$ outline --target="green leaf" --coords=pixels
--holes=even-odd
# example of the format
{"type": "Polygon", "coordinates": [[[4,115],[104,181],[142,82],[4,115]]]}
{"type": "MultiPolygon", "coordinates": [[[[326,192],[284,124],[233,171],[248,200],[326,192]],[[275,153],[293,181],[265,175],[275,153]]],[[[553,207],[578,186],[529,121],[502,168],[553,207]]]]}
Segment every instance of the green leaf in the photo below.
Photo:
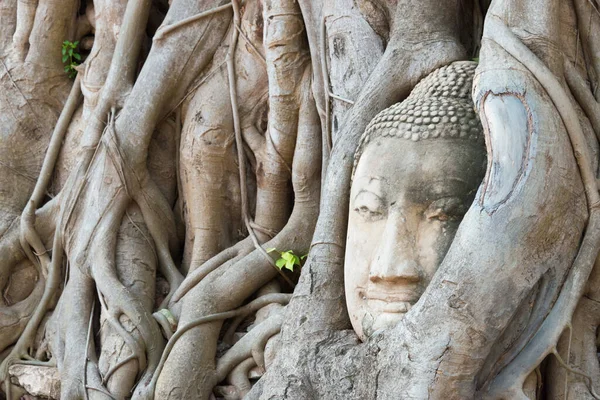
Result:
{"type": "Polygon", "coordinates": [[[293,256],[293,264],[296,265],[300,266],[301,265],[300,261],[300,258],[298,256],[294,255],[293,256]]]}
{"type": "Polygon", "coordinates": [[[74,53],[73,56],[76,60],[81,60],[81,58],[80,54],[76,53],[74,53]]]}
{"type": "Polygon", "coordinates": [[[69,65],[68,65],[64,67],[64,71],[67,72],[69,72],[71,69],[69,65]]]}
{"type": "Polygon", "coordinates": [[[75,41],[73,44],[73,47],[76,47],[79,43],[79,41],[75,41]]]}
{"type": "Polygon", "coordinates": [[[63,42],[63,46],[66,46],[71,43],[67,40],[66,40],[63,42]]]}
{"type": "Polygon", "coordinates": [[[301,260],[303,260],[307,258],[308,254],[304,254],[306,255],[301,256],[301,260]]]}
{"type": "Polygon", "coordinates": [[[265,250],[267,251],[265,252],[270,253],[278,250],[275,248],[270,248],[265,250]]]}
{"type": "Polygon", "coordinates": [[[288,260],[285,264],[285,268],[291,271],[293,271],[294,267],[294,262],[290,260],[288,260]]]}
{"type": "Polygon", "coordinates": [[[276,265],[279,269],[283,269],[281,268],[286,264],[286,260],[282,258],[281,258],[276,261],[276,265]]]}
{"type": "Polygon", "coordinates": [[[71,56],[73,56],[73,49],[69,49],[68,51],[68,55],[71,56]]]}
{"type": "Polygon", "coordinates": [[[62,62],[64,63],[68,60],[68,56],[67,55],[63,55],[62,58],[62,62]]]}
{"type": "Polygon", "coordinates": [[[293,253],[286,251],[287,252],[282,252],[281,255],[282,258],[287,261],[292,261],[293,259],[293,253]]]}
{"type": "Polygon", "coordinates": [[[66,53],[66,49],[64,46],[62,49],[62,54],[65,55],[66,53]]]}

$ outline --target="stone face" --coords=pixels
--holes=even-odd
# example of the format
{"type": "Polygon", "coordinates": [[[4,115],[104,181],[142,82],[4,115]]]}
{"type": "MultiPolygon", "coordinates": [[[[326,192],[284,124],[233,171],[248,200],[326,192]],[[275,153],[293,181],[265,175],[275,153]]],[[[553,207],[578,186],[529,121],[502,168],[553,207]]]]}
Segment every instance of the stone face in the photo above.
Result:
{"type": "Polygon", "coordinates": [[[58,369],[53,367],[22,365],[12,365],[9,369],[9,373],[12,383],[21,387],[28,393],[33,396],[46,399],[60,399],[60,379],[58,369]]]}
{"type": "Polygon", "coordinates": [[[351,323],[358,336],[364,341],[376,331],[396,325],[417,302],[426,289],[450,247],[462,218],[472,202],[485,171],[486,154],[481,126],[468,96],[476,63],[456,62],[435,71],[419,83],[407,99],[382,111],[368,126],[355,158],[354,178],[351,189],[350,210],[344,272],[345,293],[351,323]],[[404,114],[412,115],[404,122],[398,123],[404,114]]]}

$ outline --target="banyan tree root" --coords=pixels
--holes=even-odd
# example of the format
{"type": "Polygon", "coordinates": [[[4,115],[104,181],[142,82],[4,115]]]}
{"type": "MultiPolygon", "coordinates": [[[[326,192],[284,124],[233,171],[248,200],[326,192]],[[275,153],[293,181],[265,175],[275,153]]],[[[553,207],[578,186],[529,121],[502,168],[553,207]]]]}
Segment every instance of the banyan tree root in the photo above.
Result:
{"type": "MultiPolygon", "coordinates": [[[[99,358],[99,367],[107,389],[115,398],[124,398],[128,396],[135,383],[139,371],[143,371],[146,367],[145,353],[138,347],[143,338],[135,324],[126,315],[119,315],[113,310],[105,306],[101,315],[100,343],[102,352],[99,358]]],[[[145,225],[139,207],[129,206],[119,228],[116,245],[115,264],[119,279],[127,289],[143,302],[144,308],[151,311],[154,304],[156,269],[157,259],[150,239],[150,235],[145,225]],[[137,246],[130,246],[133,242],[137,246]]],[[[101,303],[105,303],[104,296],[100,295],[101,303]]]]}
{"type": "Polygon", "coordinates": [[[267,341],[280,331],[283,320],[283,312],[279,313],[270,317],[266,320],[253,327],[251,331],[245,335],[217,361],[216,368],[217,381],[221,382],[237,365],[250,357],[254,358],[255,365],[264,369],[265,364],[264,359],[264,351],[267,341]]]}
{"type": "MultiPolygon", "coordinates": [[[[42,297],[46,280],[46,276],[37,274],[37,279],[30,291],[21,295],[27,295],[26,298],[14,304],[3,304],[0,308],[0,349],[5,349],[12,344],[18,339],[42,297]]],[[[1,262],[7,265],[11,265],[11,269],[18,265],[28,265],[30,261],[27,258],[25,254],[21,249],[20,238],[20,224],[16,223],[3,237],[3,239],[0,243],[0,256],[1,262]]],[[[54,232],[55,223],[54,219],[57,209],[57,201],[49,202],[36,212],[35,225],[35,229],[41,237],[49,239],[43,245],[48,246],[52,239],[54,232]]]]}
{"type": "MultiPolygon", "coordinates": [[[[81,192],[82,188],[86,181],[81,175],[87,175],[86,171],[95,152],[88,152],[87,156],[82,159],[77,168],[74,175],[81,176],[80,180],[74,179],[71,184],[67,183],[67,193],[61,196],[61,209],[53,242],[52,257],[48,267],[48,277],[42,298],[19,340],[10,355],[0,366],[0,380],[6,380],[7,367],[13,362],[25,356],[40,323],[47,310],[51,307],[51,302],[54,297],[60,283],[63,251],[63,243],[64,231],[72,215],[74,203],[81,192]]],[[[140,36],[136,31],[137,26],[136,22],[144,18],[144,13],[132,16],[132,25],[122,32],[121,42],[130,41],[135,48],[135,36],[138,36],[137,44],[140,36]]],[[[137,52],[131,51],[128,56],[117,58],[116,64],[123,66],[135,59],[137,52]]],[[[94,146],[98,145],[99,133],[91,132],[90,138],[94,146]]],[[[136,13],[136,7],[140,4],[134,4],[129,11],[132,14],[136,13]]],[[[74,264],[78,268],[77,264],[82,263],[79,259],[74,264]]],[[[102,121],[96,116],[95,122],[102,121]]]]}
{"type": "Polygon", "coordinates": [[[252,387],[252,385],[248,377],[250,370],[256,365],[254,358],[248,358],[236,366],[229,375],[227,380],[230,385],[224,386],[217,386],[214,391],[216,395],[225,399],[226,400],[242,400],[252,387]]]}
{"type": "MultiPolygon", "coordinates": [[[[270,93],[278,94],[282,99],[290,98],[295,105],[291,110],[272,107],[269,118],[270,126],[267,134],[272,138],[265,140],[265,146],[274,146],[274,157],[281,157],[278,168],[285,168],[284,160],[289,156],[285,149],[286,143],[295,143],[292,161],[288,160],[295,196],[294,211],[281,232],[263,246],[295,249],[300,252],[310,235],[318,207],[320,148],[315,148],[315,142],[319,142],[318,116],[312,99],[306,90],[310,75],[306,73],[305,67],[301,64],[288,66],[282,63],[281,72],[286,81],[269,78],[270,93]],[[285,84],[290,86],[290,81],[298,86],[291,86],[286,97],[271,87],[285,84]],[[286,124],[277,124],[280,117],[286,124]]],[[[260,252],[256,250],[233,264],[222,266],[207,276],[182,299],[180,325],[199,316],[234,308],[260,287],[273,278],[277,273],[260,252]],[[234,294],[229,291],[232,280],[245,283],[234,294]]],[[[211,323],[196,328],[176,343],[157,382],[156,397],[174,396],[207,398],[217,382],[214,370],[214,359],[220,323],[211,323]],[[187,364],[191,362],[206,366],[197,372],[198,376],[186,387],[176,376],[180,363],[187,364]],[[192,352],[187,349],[199,340],[206,344],[200,351],[192,352]]],[[[270,24],[291,23],[296,30],[302,27],[297,10],[286,13],[273,13],[270,24]]],[[[269,216],[273,208],[266,200],[257,201],[255,220],[262,226],[270,227],[269,216]]],[[[296,55],[301,48],[302,36],[297,35],[271,50],[296,55]]],[[[285,40],[281,36],[270,37],[270,26],[266,25],[267,61],[269,57],[269,40],[285,40]]],[[[288,191],[280,189],[273,194],[286,197],[288,191]]],[[[286,188],[286,182],[273,182],[280,187],[286,188]]],[[[281,60],[295,60],[291,57],[277,57],[281,60]]],[[[260,199],[261,186],[259,182],[258,195],[260,199]]],[[[272,33],[282,33],[286,30],[277,30],[272,33]]],[[[287,3],[279,7],[291,7],[287,3]]],[[[272,224],[275,229],[280,227],[272,224]]]]}
{"type": "Polygon", "coordinates": [[[253,358],[248,358],[235,367],[228,376],[228,380],[235,389],[238,396],[240,400],[251,390],[252,386],[248,377],[250,369],[254,367],[257,364],[253,358]]]}
{"type": "Polygon", "coordinates": [[[246,316],[272,303],[287,304],[292,295],[277,293],[263,296],[236,310],[209,315],[201,317],[184,324],[181,323],[174,335],[170,338],[164,351],[159,364],[149,387],[153,388],[156,384],[157,380],[160,376],[162,369],[172,350],[176,344],[185,333],[196,327],[216,321],[221,321],[229,318],[246,316]]]}
{"type": "Polygon", "coordinates": [[[577,256],[557,299],[550,312],[534,336],[511,364],[511,368],[507,368],[496,376],[488,392],[490,398],[503,398],[507,396],[523,397],[522,389],[523,383],[527,377],[542,361],[549,354],[556,353],[556,346],[566,326],[571,324],[571,319],[584,290],[600,248],[600,197],[589,149],[572,103],[559,82],[554,75],[501,21],[490,18],[486,24],[492,37],[510,54],[526,66],[546,90],[559,113],[567,130],[583,182],[589,211],[590,212],[585,235],[577,256]]]}
{"type": "MultiPolygon", "coordinates": [[[[555,352],[558,356],[550,356],[546,369],[545,378],[546,392],[555,398],[593,398],[598,399],[599,388],[600,366],[596,350],[597,334],[597,329],[600,324],[600,303],[594,300],[596,290],[592,289],[587,291],[585,295],[581,298],[572,318],[572,326],[568,325],[563,335],[557,344],[555,352]]],[[[597,261],[593,273],[597,275],[598,262],[597,261]]],[[[592,278],[589,283],[594,283],[598,280],[592,278]]]]}
{"type": "MultiPolygon", "coordinates": [[[[281,350],[271,367],[251,394],[258,398],[262,385],[264,397],[313,398],[316,394],[301,385],[291,385],[289,381],[311,373],[305,370],[309,350],[315,346],[313,336],[318,332],[349,328],[349,323],[345,307],[343,288],[343,257],[347,223],[349,191],[353,155],[359,139],[370,120],[381,110],[406,97],[416,82],[433,70],[450,62],[466,58],[466,53],[458,37],[461,8],[457,2],[446,3],[443,12],[436,1],[421,2],[418,12],[410,1],[400,1],[390,23],[393,27],[386,50],[362,86],[353,106],[346,114],[337,135],[337,140],[329,157],[329,164],[323,185],[328,195],[323,199],[310,253],[305,265],[293,300],[287,308],[287,313],[290,317],[282,329],[281,350]],[[426,10],[427,19],[421,18],[423,10],[426,10]]],[[[320,2],[300,1],[307,25],[313,65],[323,59],[319,34],[323,16],[320,2]]],[[[322,94],[324,85],[322,81],[314,90],[322,94]]],[[[316,99],[318,104],[324,104],[323,95],[316,99]]],[[[320,66],[314,70],[316,75],[321,70],[320,66]]],[[[339,16],[335,14],[330,17],[334,21],[339,16]]],[[[343,85],[343,81],[331,84],[343,85]]]]}
{"type": "MultiPolygon", "coordinates": [[[[174,248],[174,239],[165,237],[165,233],[175,231],[164,227],[173,226],[170,211],[160,192],[139,162],[133,168],[123,160],[133,161],[136,157],[123,157],[122,142],[115,133],[124,131],[123,127],[115,129],[131,113],[121,112],[117,122],[116,109],[124,104],[133,82],[140,40],[143,34],[148,5],[146,1],[129,2],[110,71],[80,143],[85,150],[78,164],[65,184],[61,196],[60,222],[55,236],[49,275],[53,278],[51,284],[46,285],[46,298],[52,297],[62,264],[63,243],[68,251],[72,274],[78,270],[86,283],[95,282],[109,312],[114,314],[116,321],[122,315],[135,322],[142,337],[148,361],[148,373],[162,351],[161,337],[155,322],[137,298],[124,288],[115,272],[115,235],[131,198],[139,205],[157,253],[162,274],[168,279],[177,277],[169,252],[174,248]],[[99,202],[92,189],[106,190],[99,202]],[[102,126],[111,109],[108,128],[102,126]],[[94,240],[99,235],[106,235],[106,240],[94,240]],[[102,175],[102,167],[106,167],[109,176],[102,175]],[[83,215],[90,220],[82,224],[83,215]]],[[[38,305],[35,318],[30,321],[26,333],[5,365],[23,356],[31,335],[37,328],[39,316],[45,313],[48,302],[43,300],[44,305],[38,305]]],[[[186,65],[189,73],[193,74],[210,60],[212,43],[220,41],[220,31],[217,27],[202,39],[208,43],[206,47],[200,46],[206,56],[194,57],[193,65],[186,65]]],[[[80,347],[82,338],[90,336],[82,329],[76,329],[77,324],[70,321],[63,335],[63,348],[80,347]]],[[[87,304],[95,298],[95,291],[84,290],[75,279],[70,279],[68,285],[75,301],[74,306],[87,304]]],[[[77,381],[81,368],[69,367],[76,364],[75,355],[62,351],[66,359],[61,361],[66,382],[77,381]]],[[[172,81],[157,79],[160,84],[154,84],[156,76],[151,74],[151,89],[178,90],[172,81]]],[[[76,393],[82,386],[66,383],[64,393],[76,393]]],[[[135,149],[145,161],[147,144],[135,149]]],[[[164,59],[178,62],[182,46],[177,46],[178,57],[165,57],[164,59]]],[[[150,111],[146,115],[155,122],[160,116],[150,111]]],[[[159,71],[173,73],[172,69],[158,64],[159,71]]],[[[63,309],[64,315],[77,315],[79,311],[63,309]]],[[[177,280],[171,279],[173,291],[178,284],[177,280]]],[[[98,372],[89,374],[91,380],[99,376],[98,372]]],[[[146,129],[145,135],[149,136],[154,129],[146,129]]],[[[185,80],[178,75],[179,82],[185,86],[185,80]]],[[[158,95],[158,98],[170,99],[169,95],[158,95]]],[[[193,52],[196,47],[188,47],[188,52],[193,52]]],[[[136,113],[139,101],[134,101],[136,113]]],[[[127,127],[141,125],[125,123],[127,127]]],[[[158,105],[153,103],[146,106],[152,107],[158,105]]]]}
{"type": "MultiPolygon", "coordinates": [[[[214,74],[207,74],[205,82],[199,87],[185,111],[180,162],[182,195],[186,199],[184,209],[186,228],[186,239],[182,269],[190,272],[174,300],[179,300],[186,291],[215,268],[234,257],[248,254],[253,248],[250,239],[235,243],[244,223],[241,217],[241,191],[236,154],[233,114],[229,89],[229,71],[222,67],[221,60],[225,56],[225,63],[230,57],[224,54],[230,42],[226,41],[213,60],[214,74]]],[[[238,98],[247,99],[236,108],[240,121],[246,126],[260,125],[267,106],[268,81],[264,61],[253,52],[255,47],[263,48],[260,24],[262,20],[260,2],[254,1],[246,5],[244,13],[240,18],[240,32],[251,41],[253,47],[239,45],[230,51],[235,59],[235,83],[238,98]]],[[[239,33],[232,25],[229,34],[239,33]]]]}
{"type": "MultiPolygon", "coordinates": [[[[6,2],[2,4],[2,18],[0,32],[0,111],[2,122],[0,126],[0,237],[3,248],[0,252],[0,284],[3,289],[19,269],[37,268],[38,282],[28,298],[15,304],[1,300],[0,352],[17,339],[25,328],[42,296],[45,277],[48,257],[45,246],[53,232],[36,239],[31,230],[27,232],[27,237],[34,241],[36,249],[32,252],[14,245],[14,231],[20,229],[19,216],[24,215],[26,224],[31,227],[35,223],[38,229],[48,231],[34,221],[34,209],[23,213],[34,189],[51,135],[72,83],[64,73],[58,50],[72,27],[71,18],[77,13],[77,1],[65,1],[61,10],[53,6],[52,1],[6,2]],[[25,256],[29,256],[27,261],[22,261],[25,256]]],[[[24,238],[17,237],[17,243],[24,238]]],[[[6,369],[2,368],[5,376],[6,369]]]]}

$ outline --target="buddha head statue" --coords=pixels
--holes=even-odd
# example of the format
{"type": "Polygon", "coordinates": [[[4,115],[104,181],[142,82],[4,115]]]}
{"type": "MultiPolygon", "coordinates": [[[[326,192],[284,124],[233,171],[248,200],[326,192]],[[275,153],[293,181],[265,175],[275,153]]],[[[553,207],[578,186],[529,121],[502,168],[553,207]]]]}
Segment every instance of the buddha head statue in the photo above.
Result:
{"type": "Polygon", "coordinates": [[[361,139],[355,155],[344,271],[347,307],[354,330],[363,341],[377,330],[395,325],[420,298],[448,251],[462,219],[472,202],[485,173],[486,153],[482,128],[469,97],[476,63],[460,61],[436,70],[418,84],[407,99],[382,111],[371,121],[361,139]]]}

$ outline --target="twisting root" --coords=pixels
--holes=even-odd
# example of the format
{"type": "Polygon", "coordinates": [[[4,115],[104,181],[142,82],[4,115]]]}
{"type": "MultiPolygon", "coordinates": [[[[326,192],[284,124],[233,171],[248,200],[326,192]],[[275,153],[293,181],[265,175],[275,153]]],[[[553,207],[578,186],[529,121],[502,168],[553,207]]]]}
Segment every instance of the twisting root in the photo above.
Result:
{"type": "MultiPolygon", "coordinates": [[[[600,396],[596,393],[593,387],[593,382],[590,376],[585,374],[570,367],[562,358],[555,347],[550,351],[556,358],[560,365],[569,372],[583,377],[586,379],[586,385],[588,389],[590,394],[594,397],[594,399],[600,400],[600,396]]],[[[569,394],[565,391],[565,398],[569,394]]]]}
{"type": "Polygon", "coordinates": [[[234,338],[234,335],[238,327],[243,321],[246,317],[238,316],[232,321],[231,322],[227,330],[223,336],[222,342],[226,343],[232,346],[234,338]]]}
{"type": "Polygon", "coordinates": [[[354,105],[355,104],[354,101],[347,99],[341,96],[337,95],[332,92],[328,92],[330,97],[335,99],[346,103],[350,105],[354,105]]]}
{"type": "Polygon", "coordinates": [[[575,308],[584,291],[586,283],[598,254],[600,243],[600,197],[588,147],[574,108],[559,82],[549,69],[522,43],[502,21],[496,18],[489,18],[486,24],[492,39],[527,68],[545,89],[559,113],[567,130],[582,179],[590,213],[587,228],[580,249],[556,301],[550,312],[534,336],[511,363],[513,367],[502,370],[492,382],[488,391],[492,398],[511,398],[522,395],[522,383],[527,375],[552,351],[566,325],[570,323],[575,308]]]}
{"type": "Polygon", "coordinates": [[[84,358],[83,384],[83,390],[86,400],[88,400],[87,385],[87,364],[89,360],[88,356],[89,352],[90,343],[92,328],[93,318],[95,306],[95,301],[92,305],[89,319],[87,335],[86,342],[84,358]]]}
{"type": "MultiPolygon", "coordinates": [[[[49,146],[45,156],[40,174],[30,199],[21,216],[20,235],[21,246],[28,257],[38,269],[40,278],[46,277],[44,292],[24,330],[8,357],[0,364],[0,382],[8,379],[8,369],[10,364],[26,356],[37,331],[38,326],[49,308],[60,283],[60,270],[61,264],[60,256],[56,257],[54,252],[51,260],[43,243],[35,228],[35,211],[39,206],[46,192],[62,142],[72,116],[80,101],[81,94],[79,85],[80,79],[78,75],[52,134],[49,146]]],[[[55,233],[54,247],[63,251],[56,239],[60,235],[55,233]]]]}
{"type": "Polygon", "coordinates": [[[48,277],[45,282],[44,291],[40,300],[20,337],[8,356],[3,361],[0,365],[0,382],[5,381],[8,387],[10,380],[8,374],[8,369],[12,363],[28,355],[30,347],[35,339],[35,336],[45,314],[51,308],[53,300],[61,282],[62,250],[62,230],[57,228],[54,238],[52,258],[48,266],[48,277]]]}
{"type": "Polygon", "coordinates": [[[169,293],[163,304],[167,303],[183,280],[183,277],[175,265],[170,252],[170,247],[175,250],[177,246],[177,236],[173,213],[167,201],[152,179],[147,176],[139,177],[135,170],[130,166],[121,152],[117,139],[115,128],[114,116],[110,121],[103,139],[107,153],[113,162],[129,196],[133,198],[138,205],[154,242],[161,272],[170,285],[169,293]]]}
{"type": "Polygon", "coordinates": [[[94,386],[87,385],[85,386],[86,392],[86,399],[87,397],[87,390],[91,390],[96,391],[105,395],[111,399],[116,400],[118,400],[105,390],[101,388],[94,387],[94,386]]]}
{"type": "Polygon", "coordinates": [[[257,325],[249,332],[244,336],[218,360],[216,368],[217,381],[220,382],[234,369],[234,367],[247,358],[251,356],[259,367],[264,368],[264,349],[268,340],[273,336],[280,332],[283,321],[283,313],[280,312],[257,325]]]}
{"type": "MultiPolygon", "coordinates": [[[[107,307],[103,296],[98,290],[98,295],[104,315],[106,319],[112,327],[126,343],[132,353],[132,357],[136,358],[138,362],[138,368],[143,371],[147,365],[146,353],[138,342],[122,325],[119,321],[115,312],[110,312],[107,307]]],[[[107,372],[107,376],[103,377],[103,383],[108,381],[110,376],[107,372]]]]}
{"type": "Polygon", "coordinates": [[[266,60],[264,56],[258,49],[250,40],[246,35],[241,29],[239,25],[240,24],[234,24],[235,27],[239,34],[250,47],[258,58],[266,65],[266,60]]]}
{"type": "Polygon", "coordinates": [[[168,244],[169,240],[168,235],[170,233],[170,239],[176,242],[176,231],[175,227],[174,216],[166,200],[154,182],[149,178],[144,189],[140,190],[139,195],[134,198],[139,206],[149,231],[153,239],[155,245],[159,263],[159,270],[169,283],[169,293],[162,303],[163,306],[169,303],[171,298],[184,279],[173,261],[168,244]],[[165,229],[166,226],[171,229],[165,229]]]}
{"type": "Polygon", "coordinates": [[[21,216],[21,233],[20,238],[23,249],[31,261],[35,264],[37,264],[30,249],[31,247],[46,266],[50,261],[43,243],[35,229],[34,225],[35,221],[35,212],[40,206],[52,176],[62,143],[73,115],[81,101],[81,95],[80,74],[77,74],[69,95],[53,131],[48,148],[46,152],[40,173],[31,196],[21,216]]]}
{"type": "MultiPolygon", "coordinates": [[[[132,354],[120,361],[116,364],[109,370],[107,372],[103,378],[102,379],[102,384],[106,384],[112,375],[121,367],[131,361],[136,359],[136,357],[139,361],[139,357],[134,353],[135,354],[132,354]]],[[[142,369],[141,366],[140,369],[142,369]]]]}
{"type": "Polygon", "coordinates": [[[279,293],[275,294],[269,294],[261,297],[244,306],[232,311],[224,312],[201,317],[185,325],[178,328],[178,329],[169,340],[163,352],[159,363],[154,373],[152,380],[149,385],[150,394],[154,392],[154,388],[166,361],[171,351],[179,338],[188,331],[193,328],[206,323],[222,320],[244,315],[248,315],[271,303],[287,304],[291,298],[292,294],[284,294],[279,293]]]}
{"type": "MultiPolygon", "coordinates": [[[[573,327],[571,322],[567,323],[567,327],[569,331],[569,337],[567,349],[567,360],[570,360],[572,342],[573,332],[573,327]]],[[[568,398],[568,389],[569,377],[568,372],[565,376],[564,389],[564,394],[565,398],[568,398]]],[[[557,353],[557,350],[555,346],[555,350],[557,353]]]]}
{"type": "MultiPolygon", "coordinates": [[[[227,55],[227,67],[229,82],[229,87],[233,118],[236,144],[238,156],[238,160],[240,181],[241,199],[242,218],[247,229],[250,237],[256,249],[262,254],[272,267],[276,269],[279,274],[292,288],[295,287],[294,283],[288,278],[282,270],[277,267],[273,259],[260,244],[254,230],[249,216],[248,205],[248,199],[246,179],[246,165],[240,119],[237,100],[237,93],[235,71],[235,51],[238,39],[238,30],[232,29],[232,37],[227,55]]],[[[239,6],[237,0],[232,0],[234,14],[233,25],[239,25],[240,21],[240,15],[239,6]]]]}
{"type": "Polygon", "coordinates": [[[264,335],[258,340],[254,343],[251,350],[251,354],[257,366],[264,370],[266,368],[265,355],[265,349],[269,340],[274,336],[280,333],[283,320],[277,325],[275,325],[275,322],[271,322],[274,324],[271,330],[264,335]]]}
{"type": "Polygon", "coordinates": [[[251,390],[252,386],[248,378],[248,374],[251,368],[252,368],[256,365],[253,358],[248,358],[235,367],[229,376],[229,381],[236,389],[239,399],[241,399],[251,390]]]}
{"type": "MultiPolygon", "coordinates": [[[[147,354],[147,368],[141,380],[143,384],[149,381],[159,360],[163,347],[162,335],[156,321],[152,318],[150,310],[146,309],[139,299],[132,294],[121,282],[117,276],[115,265],[116,236],[109,233],[117,231],[125,211],[127,201],[116,201],[114,214],[100,221],[97,233],[100,237],[109,238],[93,249],[92,254],[94,260],[103,260],[93,264],[92,273],[100,296],[104,297],[105,305],[109,311],[107,315],[114,314],[118,324],[118,315],[123,314],[134,324],[142,338],[147,354]]],[[[138,387],[143,393],[147,388],[143,385],[138,387]]],[[[130,349],[135,354],[135,346],[130,349]]],[[[127,200],[126,195],[121,195],[127,200]]],[[[128,340],[126,335],[123,340],[128,340]]],[[[139,359],[141,364],[144,359],[139,359]]]]}
{"type": "Polygon", "coordinates": [[[579,104],[590,121],[597,138],[600,142],[600,104],[596,101],[583,77],[579,73],[569,60],[565,59],[564,65],[565,67],[565,76],[570,89],[579,104]]]}
{"type": "Polygon", "coordinates": [[[249,254],[252,248],[251,246],[247,246],[248,241],[245,239],[232,246],[227,248],[216,255],[207,261],[187,275],[184,280],[174,293],[170,303],[178,302],[184,296],[205,277],[210,273],[228,261],[249,254]]]}
{"type": "Polygon", "coordinates": [[[169,33],[181,27],[221,11],[226,10],[232,7],[231,3],[223,5],[214,8],[187,18],[181,20],[176,23],[170,25],[164,26],[158,29],[154,36],[154,40],[159,40],[169,33]]]}
{"type": "MultiPolygon", "coordinates": [[[[332,142],[330,116],[331,111],[330,96],[330,85],[329,72],[327,64],[327,53],[326,55],[327,47],[326,24],[326,18],[323,17],[320,25],[321,51],[320,63],[323,77],[324,90],[323,91],[325,99],[325,128],[322,133],[323,135],[322,141],[323,145],[323,157],[328,158],[333,146],[332,142]]],[[[325,174],[327,165],[323,165],[323,174],[325,174]]]]}

